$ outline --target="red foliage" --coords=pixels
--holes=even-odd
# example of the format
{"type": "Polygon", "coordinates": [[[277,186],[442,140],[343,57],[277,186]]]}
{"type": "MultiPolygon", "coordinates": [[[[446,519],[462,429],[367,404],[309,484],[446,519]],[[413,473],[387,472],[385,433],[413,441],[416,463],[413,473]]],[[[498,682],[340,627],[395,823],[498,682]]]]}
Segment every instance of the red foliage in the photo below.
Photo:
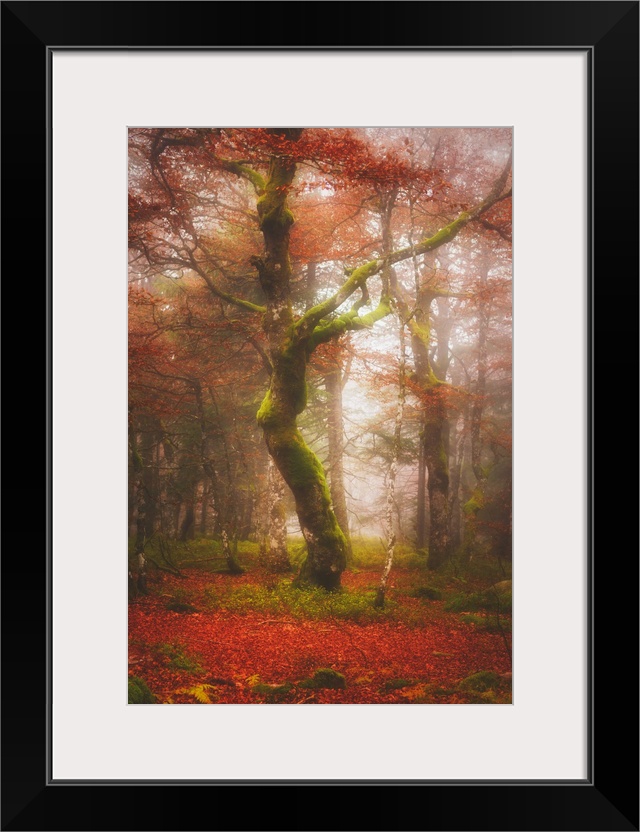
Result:
{"type": "MultiPolygon", "coordinates": [[[[162,598],[150,595],[129,605],[130,674],[143,677],[160,701],[193,702],[193,697],[175,692],[186,686],[214,682],[217,700],[222,703],[257,703],[248,680],[258,675],[264,684],[296,683],[322,667],[330,667],[343,674],[348,682],[346,690],[316,690],[296,689],[283,701],[323,703],[387,703],[411,701],[406,690],[381,691],[386,681],[402,679],[448,687],[482,669],[508,674],[511,666],[501,636],[461,623],[459,615],[443,611],[443,602],[429,602],[430,617],[424,627],[412,627],[396,622],[359,623],[336,619],[309,621],[248,611],[241,614],[220,610],[207,612],[203,604],[200,612],[190,614],[168,611],[162,598]],[[178,644],[186,654],[197,658],[203,670],[194,674],[170,667],[170,660],[157,649],[162,644],[178,644]]],[[[191,574],[181,580],[163,575],[164,594],[178,587],[199,599],[207,586],[220,586],[231,579],[227,575],[191,574]]],[[[357,574],[346,572],[342,579],[347,590],[363,589],[379,578],[378,573],[364,572],[357,574]]],[[[234,586],[256,581],[255,575],[234,578],[234,586]]],[[[401,584],[405,576],[398,570],[393,580],[401,584]]],[[[422,602],[416,599],[405,599],[419,606],[422,602]]],[[[448,701],[457,701],[454,693],[448,701]]]]}

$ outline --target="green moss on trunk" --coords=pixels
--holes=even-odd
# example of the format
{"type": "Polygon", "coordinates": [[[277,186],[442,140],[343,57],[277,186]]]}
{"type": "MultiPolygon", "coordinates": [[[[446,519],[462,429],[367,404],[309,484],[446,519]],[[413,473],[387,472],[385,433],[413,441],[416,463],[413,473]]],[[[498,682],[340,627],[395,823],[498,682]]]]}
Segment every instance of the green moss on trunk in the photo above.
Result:
{"type": "Polygon", "coordinates": [[[347,542],[333,511],[330,493],[321,463],[305,442],[293,419],[287,419],[274,401],[274,396],[271,390],[265,398],[258,413],[258,420],[262,427],[269,451],[277,467],[293,494],[302,532],[306,542],[308,554],[299,574],[297,583],[319,586],[332,590],[340,587],[341,575],[346,567],[347,542]]]}
{"type": "Polygon", "coordinates": [[[296,425],[296,417],[305,409],[307,402],[306,369],[312,347],[309,330],[294,324],[291,297],[292,273],[289,246],[289,233],[295,218],[287,204],[287,195],[294,178],[296,167],[293,157],[286,154],[286,142],[296,142],[302,133],[300,128],[272,128],[269,132],[283,139],[283,151],[272,156],[264,190],[257,202],[257,211],[265,245],[264,256],[254,260],[267,301],[262,325],[268,340],[272,369],[270,387],[257,414],[271,457],[294,496],[301,529],[306,541],[308,554],[298,578],[299,582],[334,589],[340,586],[340,576],[346,565],[346,541],[334,514],[324,472],[319,461],[304,441],[296,425]]]}

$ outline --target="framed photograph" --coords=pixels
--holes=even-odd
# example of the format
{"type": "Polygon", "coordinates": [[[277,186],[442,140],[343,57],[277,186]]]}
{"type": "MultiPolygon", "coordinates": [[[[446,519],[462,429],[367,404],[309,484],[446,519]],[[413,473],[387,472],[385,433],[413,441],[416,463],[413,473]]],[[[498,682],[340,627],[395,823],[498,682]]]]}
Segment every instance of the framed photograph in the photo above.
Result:
{"type": "MultiPolygon", "coordinates": [[[[628,499],[616,470],[628,456],[629,333],[637,330],[638,3],[373,3],[364,23],[359,5],[225,3],[2,3],[5,82],[5,275],[23,274],[26,250],[46,288],[47,356],[46,547],[4,560],[4,768],[2,829],[196,829],[195,813],[205,812],[207,826],[238,829],[638,829],[637,707],[637,555],[631,556],[623,532],[628,499]],[[416,387],[420,365],[406,371],[423,313],[419,257],[452,240],[469,222],[479,229],[474,270],[480,274],[481,233],[491,241],[485,280],[514,280],[476,368],[490,362],[499,380],[512,351],[501,342],[513,305],[513,500],[509,481],[502,491],[488,473],[510,436],[511,402],[483,393],[480,370],[471,369],[470,400],[491,402],[494,454],[469,465],[464,508],[488,520],[476,534],[495,548],[513,515],[513,628],[464,572],[411,584],[411,558],[395,551],[408,583],[377,585],[377,599],[393,611],[381,626],[394,629],[405,663],[391,666],[378,633],[378,663],[328,658],[318,670],[317,641],[297,656],[279,623],[266,638],[275,595],[294,614],[290,577],[265,577],[261,587],[241,578],[231,592],[207,564],[220,557],[226,570],[247,566],[244,557],[267,576],[273,545],[260,549],[259,527],[246,548],[223,507],[242,503],[242,489],[207,465],[220,434],[210,422],[221,407],[228,420],[244,418],[230,398],[198,388],[193,332],[210,331],[230,351],[241,334],[254,351],[225,372],[220,388],[242,390],[259,407],[268,452],[246,467],[247,487],[269,481],[269,457],[295,496],[285,507],[295,556],[308,557],[296,580],[339,582],[344,565],[330,565],[326,575],[311,514],[297,493],[282,426],[268,432],[279,375],[278,316],[284,313],[276,291],[291,258],[305,276],[305,294],[292,281],[297,330],[320,346],[320,397],[343,332],[386,326],[378,366],[388,368],[389,415],[407,379],[416,387]],[[308,237],[283,254],[279,225],[270,243],[267,199],[287,201],[298,140],[308,142],[301,159],[313,159],[294,208],[308,237]],[[197,662],[272,642],[289,656],[287,678],[231,660],[215,679],[197,662]],[[413,617],[448,603],[444,646],[430,651],[422,673],[420,647],[408,641],[402,589],[413,617]],[[310,240],[327,215],[357,225],[323,274],[310,240]],[[253,233],[232,218],[257,211],[266,254],[248,259],[243,235],[253,233]],[[153,408],[179,401],[172,411],[171,431],[143,446],[153,408]],[[461,659],[454,672],[434,672],[455,640],[461,654],[483,644],[483,665],[461,659]],[[230,273],[211,279],[214,229],[224,229],[230,273]],[[190,594],[174,579],[189,552],[206,580],[190,594]],[[303,43],[285,44],[273,17],[304,25],[303,43]],[[149,520],[143,494],[164,489],[166,515],[149,520]],[[207,548],[170,549],[168,541],[188,541],[197,517],[207,548]],[[197,181],[199,218],[189,213],[192,236],[186,245],[178,198],[192,209],[197,181]],[[148,407],[148,366],[163,380],[161,403],[148,407]],[[229,309],[273,317],[252,332],[229,309]],[[135,460],[148,452],[160,485],[145,482],[135,460]],[[438,204],[438,216],[424,212],[420,234],[413,235],[424,195],[438,204]],[[136,352],[137,336],[154,320],[153,347],[136,352]],[[508,521],[484,507],[509,493],[508,521]],[[207,630],[206,645],[197,618],[205,609],[218,628],[207,630]],[[199,303],[198,274],[217,304],[199,303]],[[363,251],[369,271],[359,277],[353,246],[363,251]],[[123,568],[129,523],[129,597],[123,568]],[[237,32],[219,22],[243,15],[237,32]],[[618,741],[633,747],[623,764],[618,741]]],[[[483,340],[482,276],[467,285],[461,275],[468,255],[454,246],[427,264],[441,316],[453,310],[463,325],[458,341],[447,341],[460,375],[445,368],[440,377],[463,388],[467,343],[483,340]]],[[[367,484],[380,506],[404,503],[400,439],[393,445],[394,417],[377,428],[388,468],[367,484]]],[[[352,619],[362,607],[314,612],[314,637],[353,644],[352,619]]],[[[369,393],[344,386],[351,419],[360,395],[372,397],[366,367],[374,359],[354,347],[349,363],[369,393]]],[[[381,531],[361,520],[360,536],[389,533],[379,551],[392,554],[401,507],[381,531]]],[[[344,474],[353,505],[365,516],[365,499],[357,503],[364,467],[344,474]]],[[[427,359],[438,370],[439,341],[427,336],[427,359]]],[[[365,550],[349,563],[368,576],[365,550]]],[[[230,429],[250,443],[251,425],[230,429]]]]}

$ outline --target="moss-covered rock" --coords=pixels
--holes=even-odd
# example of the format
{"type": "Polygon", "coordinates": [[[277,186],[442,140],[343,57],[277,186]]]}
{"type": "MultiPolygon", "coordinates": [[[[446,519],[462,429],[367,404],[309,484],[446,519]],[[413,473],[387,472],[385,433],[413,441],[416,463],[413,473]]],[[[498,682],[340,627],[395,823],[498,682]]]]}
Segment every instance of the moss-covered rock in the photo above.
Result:
{"type": "Polygon", "coordinates": [[[504,685],[504,681],[500,675],[492,671],[480,671],[464,679],[458,684],[458,688],[463,691],[484,692],[491,690],[498,690],[504,685]]]}
{"type": "Polygon", "coordinates": [[[278,685],[271,685],[259,682],[251,686],[252,693],[266,700],[266,702],[276,702],[280,701],[290,693],[293,688],[293,685],[289,683],[285,683],[278,685]]]}
{"type": "Polygon", "coordinates": [[[380,690],[386,693],[405,688],[409,687],[414,684],[411,680],[401,678],[397,679],[391,679],[385,682],[382,686],[380,690]]]}
{"type": "Polygon", "coordinates": [[[315,672],[311,678],[303,680],[299,683],[300,687],[315,689],[346,689],[347,686],[345,677],[341,673],[329,668],[320,668],[315,672]]]}
{"type": "Polygon", "coordinates": [[[175,600],[166,603],[166,609],[173,612],[190,614],[198,611],[196,607],[188,603],[175,600]]]}
{"type": "Polygon", "coordinates": [[[430,600],[442,600],[442,593],[440,590],[427,586],[419,587],[410,592],[409,594],[414,597],[419,598],[424,598],[430,600]]]}
{"type": "Polygon", "coordinates": [[[503,580],[493,585],[489,590],[501,596],[510,596],[512,592],[512,580],[503,580]]]}

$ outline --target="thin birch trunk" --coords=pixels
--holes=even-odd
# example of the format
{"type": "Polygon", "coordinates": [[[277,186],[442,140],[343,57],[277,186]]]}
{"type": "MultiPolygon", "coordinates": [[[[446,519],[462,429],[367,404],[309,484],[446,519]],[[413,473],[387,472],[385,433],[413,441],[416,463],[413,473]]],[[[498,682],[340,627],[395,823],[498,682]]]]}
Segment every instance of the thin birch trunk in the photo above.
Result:
{"type": "Polygon", "coordinates": [[[384,607],[388,579],[392,568],[396,541],[394,526],[395,487],[401,448],[401,441],[406,391],[405,323],[401,319],[399,330],[400,352],[398,383],[398,393],[392,453],[387,479],[387,493],[385,522],[386,544],[386,559],[375,600],[374,605],[379,608],[384,607]]]}

